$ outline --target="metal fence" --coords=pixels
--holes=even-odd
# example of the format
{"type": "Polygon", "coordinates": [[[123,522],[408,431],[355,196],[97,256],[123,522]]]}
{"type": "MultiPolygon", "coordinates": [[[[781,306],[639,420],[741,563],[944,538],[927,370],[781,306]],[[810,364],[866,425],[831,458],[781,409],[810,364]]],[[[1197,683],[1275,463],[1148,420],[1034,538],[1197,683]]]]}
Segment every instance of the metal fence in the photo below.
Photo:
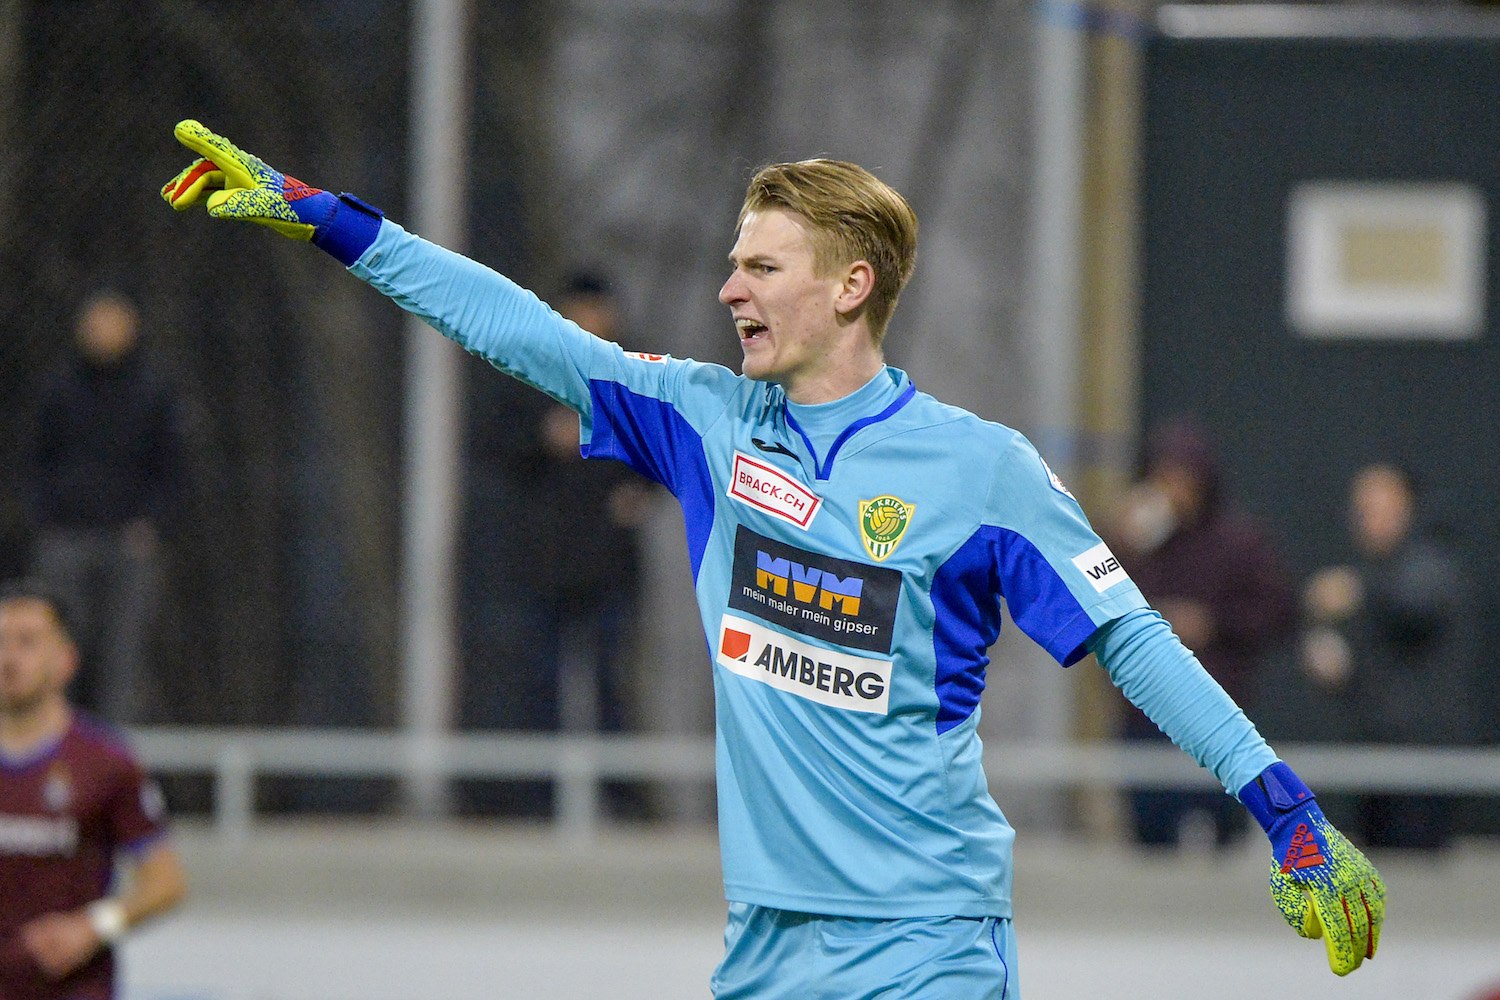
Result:
{"type": "MultiPolygon", "coordinates": [[[[147,767],[161,774],[212,774],[214,786],[213,818],[218,833],[231,842],[248,836],[255,821],[255,784],[258,777],[282,776],[408,779],[435,771],[445,778],[551,779],[556,783],[554,823],[561,836],[587,842],[602,826],[599,789],[604,780],[709,781],[714,775],[714,739],[640,736],[454,735],[425,745],[395,731],[223,729],[154,727],[137,729],[132,736],[147,767]]],[[[999,789],[1040,789],[1158,787],[1217,788],[1214,777],[1174,746],[1122,743],[1013,742],[988,745],[984,760],[992,782],[999,789]]],[[[1500,749],[1308,744],[1278,745],[1278,754],[1295,763],[1300,776],[1323,792],[1403,791],[1469,795],[1500,794],[1500,749]]]]}

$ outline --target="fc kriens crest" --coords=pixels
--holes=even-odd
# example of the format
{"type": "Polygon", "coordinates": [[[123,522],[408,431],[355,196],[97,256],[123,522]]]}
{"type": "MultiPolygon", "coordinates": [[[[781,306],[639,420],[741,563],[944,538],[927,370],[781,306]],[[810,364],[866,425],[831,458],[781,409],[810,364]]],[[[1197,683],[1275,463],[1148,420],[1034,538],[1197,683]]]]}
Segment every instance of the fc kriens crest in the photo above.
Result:
{"type": "Polygon", "coordinates": [[[883,561],[890,555],[903,537],[915,508],[893,496],[885,495],[871,500],[859,502],[861,536],[865,549],[877,561],[883,561]]]}

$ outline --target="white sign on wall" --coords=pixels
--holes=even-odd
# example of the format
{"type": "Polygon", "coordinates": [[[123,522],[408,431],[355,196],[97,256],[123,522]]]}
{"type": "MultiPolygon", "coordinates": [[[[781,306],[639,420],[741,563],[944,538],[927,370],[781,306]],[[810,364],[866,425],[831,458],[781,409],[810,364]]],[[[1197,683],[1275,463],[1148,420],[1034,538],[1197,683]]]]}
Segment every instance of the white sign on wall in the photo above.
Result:
{"type": "Polygon", "coordinates": [[[1468,183],[1440,183],[1314,181],[1295,186],[1289,199],[1287,217],[1287,316],[1292,329],[1303,336],[1459,340],[1479,337],[1484,327],[1487,274],[1486,207],[1483,192],[1468,183]]]}

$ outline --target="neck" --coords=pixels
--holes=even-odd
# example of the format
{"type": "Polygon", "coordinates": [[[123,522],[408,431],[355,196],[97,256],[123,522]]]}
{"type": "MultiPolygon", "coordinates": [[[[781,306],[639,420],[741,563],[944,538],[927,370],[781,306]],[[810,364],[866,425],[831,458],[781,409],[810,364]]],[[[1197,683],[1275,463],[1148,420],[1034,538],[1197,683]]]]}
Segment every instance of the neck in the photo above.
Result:
{"type": "Polygon", "coordinates": [[[783,388],[790,402],[802,405],[811,405],[836,401],[855,392],[870,382],[884,367],[883,354],[866,339],[862,346],[831,358],[815,372],[783,382],[783,388]]]}
{"type": "Polygon", "coordinates": [[[66,731],[72,720],[72,712],[66,701],[59,696],[45,699],[32,707],[14,712],[7,710],[0,713],[0,749],[12,755],[23,754],[33,749],[50,739],[56,738],[66,731]]]}

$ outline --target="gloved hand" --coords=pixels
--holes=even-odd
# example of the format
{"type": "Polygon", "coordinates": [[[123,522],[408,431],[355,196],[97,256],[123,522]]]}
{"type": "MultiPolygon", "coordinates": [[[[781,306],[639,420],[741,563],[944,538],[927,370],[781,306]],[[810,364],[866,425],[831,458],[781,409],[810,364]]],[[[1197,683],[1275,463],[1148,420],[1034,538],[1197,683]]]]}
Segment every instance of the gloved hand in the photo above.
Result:
{"type": "Polygon", "coordinates": [[[355,261],[377,236],[382,213],[349,194],[336,196],[279,172],[191,118],[178,123],[173,132],[181,143],[201,156],[161,188],[162,197],[178,211],[204,203],[211,218],[242,220],[266,225],[291,238],[314,243],[348,265],[355,261]]]}
{"type": "Polygon", "coordinates": [[[1325,819],[1311,792],[1287,765],[1278,761],[1239,791],[1238,797],[1261,824],[1272,843],[1271,896],[1290,925],[1304,938],[1323,938],[1331,970],[1339,976],[1347,975],[1376,953],[1384,915],[1385,887],[1377,870],[1357,848],[1325,819]]]}

